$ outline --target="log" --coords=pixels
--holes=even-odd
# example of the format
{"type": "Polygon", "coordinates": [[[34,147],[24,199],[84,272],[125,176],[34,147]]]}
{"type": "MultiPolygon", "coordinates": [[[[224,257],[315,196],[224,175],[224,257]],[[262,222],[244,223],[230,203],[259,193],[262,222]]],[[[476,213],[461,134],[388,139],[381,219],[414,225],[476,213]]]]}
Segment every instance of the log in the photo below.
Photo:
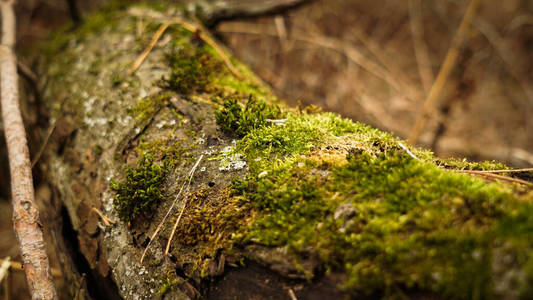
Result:
{"type": "Polygon", "coordinates": [[[506,180],[483,173],[468,173],[463,170],[486,170],[507,168],[496,162],[472,163],[461,160],[435,158],[428,150],[408,147],[405,142],[391,135],[313,107],[288,108],[249,69],[230,56],[223,46],[212,47],[214,40],[198,26],[185,21],[180,9],[170,7],[157,11],[146,5],[119,10],[106,10],[89,17],[75,32],[58,32],[43,50],[41,71],[48,84],[42,97],[56,127],[39,165],[51,188],[49,204],[63,229],[54,231],[64,270],[74,287],[68,293],[79,298],[172,299],[243,299],[436,298],[496,298],[517,299],[531,294],[533,254],[531,237],[533,201],[530,182],[510,177],[520,173],[503,174],[506,180]],[[154,45],[132,74],[132,65],[150,44],[154,45]]]}

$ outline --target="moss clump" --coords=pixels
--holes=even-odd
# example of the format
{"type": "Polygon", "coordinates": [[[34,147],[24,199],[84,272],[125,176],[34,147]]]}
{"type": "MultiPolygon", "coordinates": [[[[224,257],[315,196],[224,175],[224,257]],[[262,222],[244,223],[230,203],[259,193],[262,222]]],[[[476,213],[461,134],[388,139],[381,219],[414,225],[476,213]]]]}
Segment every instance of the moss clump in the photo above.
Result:
{"type": "Polygon", "coordinates": [[[284,115],[281,110],[277,105],[267,104],[265,101],[259,100],[250,95],[244,107],[241,106],[236,99],[232,98],[225,100],[221,109],[217,111],[215,116],[217,124],[221,129],[225,133],[242,137],[254,129],[260,128],[266,125],[269,119],[278,119],[283,117],[284,115]]]}
{"type": "Polygon", "coordinates": [[[165,59],[171,70],[169,77],[162,77],[162,87],[176,92],[182,94],[188,94],[194,92],[202,92],[206,90],[212,79],[214,73],[220,70],[221,66],[220,62],[213,57],[206,49],[204,45],[200,46],[194,46],[188,41],[184,42],[175,42],[171,50],[165,55],[165,59]]]}
{"type": "Polygon", "coordinates": [[[116,210],[121,220],[129,224],[134,221],[139,217],[149,217],[164,198],[162,187],[170,165],[165,161],[162,166],[154,162],[153,156],[146,154],[141,157],[137,166],[133,167],[127,166],[125,170],[125,179],[121,182],[112,181],[111,188],[116,194],[113,203],[116,210]]]}

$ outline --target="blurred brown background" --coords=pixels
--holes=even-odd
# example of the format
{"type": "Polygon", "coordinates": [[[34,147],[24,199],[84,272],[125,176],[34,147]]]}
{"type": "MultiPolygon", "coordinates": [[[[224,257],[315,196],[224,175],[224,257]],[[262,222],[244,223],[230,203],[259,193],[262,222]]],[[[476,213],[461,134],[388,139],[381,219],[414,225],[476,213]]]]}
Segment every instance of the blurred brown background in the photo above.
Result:
{"type": "MultiPolygon", "coordinates": [[[[465,0],[403,0],[329,0],[319,1],[282,16],[261,18],[257,20],[228,22],[220,25],[218,29],[236,55],[273,86],[277,94],[294,104],[299,100],[306,104],[315,104],[354,119],[394,133],[404,138],[408,137],[420,108],[452,42],[469,2],[465,0]]],[[[430,147],[440,156],[461,156],[476,160],[497,159],[517,167],[533,166],[533,0],[481,1],[480,6],[467,33],[455,66],[442,92],[419,141],[419,145],[430,147]]]]}
{"type": "MultiPolygon", "coordinates": [[[[247,64],[274,88],[277,95],[295,106],[299,100],[304,105],[312,104],[407,138],[455,36],[470,1],[463,0],[320,0],[282,15],[220,23],[216,27],[217,36],[228,45],[236,56],[247,64]]],[[[431,148],[440,156],[457,156],[477,160],[496,159],[517,167],[533,167],[533,0],[516,0],[496,1],[482,0],[468,30],[455,65],[439,97],[437,104],[429,111],[429,120],[417,145],[431,148]]],[[[71,22],[67,2],[62,0],[23,0],[17,4],[19,59],[30,67],[34,64],[37,45],[45,40],[50,30],[71,22]]],[[[0,258],[8,256],[20,262],[16,243],[11,232],[9,202],[1,199],[7,197],[6,157],[1,157],[0,192],[0,258]]],[[[22,273],[14,272],[12,299],[29,299],[22,273]]],[[[85,13],[96,8],[105,0],[95,1],[78,1],[79,9],[85,13]]],[[[0,148],[6,146],[1,136],[0,148]]],[[[27,83],[21,86],[28,89],[27,83]]]]}

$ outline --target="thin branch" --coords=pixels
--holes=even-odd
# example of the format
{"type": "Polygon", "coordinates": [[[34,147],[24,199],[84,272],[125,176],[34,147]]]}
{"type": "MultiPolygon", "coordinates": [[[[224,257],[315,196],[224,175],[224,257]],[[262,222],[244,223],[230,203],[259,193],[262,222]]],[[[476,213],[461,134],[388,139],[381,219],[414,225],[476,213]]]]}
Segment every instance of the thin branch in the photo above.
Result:
{"type": "Polygon", "coordinates": [[[161,25],[149,45],[136,60],[130,69],[129,73],[131,74],[135,72],[142,63],[153,48],[164,32],[170,25],[174,24],[178,24],[187,30],[193,32],[197,32],[199,29],[199,37],[216,51],[220,56],[232,74],[238,78],[242,78],[242,74],[236,69],[228,57],[222,49],[208,36],[202,32],[203,27],[198,26],[179,18],[175,18],[170,22],[168,22],[161,25]]]}
{"type": "Polygon", "coordinates": [[[313,2],[313,0],[269,0],[253,1],[243,0],[239,1],[231,0],[221,0],[213,1],[210,0],[206,1],[197,1],[195,13],[199,16],[208,27],[213,27],[222,21],[229,20],[255,17],[267,15],[273,15],[280,14],[286,11],[300,6],[304,4],[313,2]]]}
{"type": "Polygon", "coordinates": [[[53,123],[52,123],[47,131],[45,138],[40,147],[38,151],[32,160],[31,165],[32,170],[35,165],[36,165],[45,149],[48,144],[49,140],[53,133],[56,127],[56,122],[55,119],[53,123]]]}
{"type": "Polygon", "coordinates": [[[5,277],[7,277],[11,264],[10,257],[6,257],[2,262],[0,265],[0,283],[2,282],[5,277]]]}
{"type": "MultiPolygon", "coordinates": [[[[10,261],[10,269],[14,270],[15,271],[24,271],[24,268],[23,268],[21,263],[16,261],[10,261]]],[[[54,268],[51,268],[51,273],[53,277],[59,278],[63,276],[62,272],[58,269],[54,268]]],[[[5,259],[0,259],[0,264],[3,264],[5,261],[5,259]]]]}
{"type": "Polygon", "coordinates": [[[533,172],[533,168],[524,168],[520,169],[511,169],[507,170],[503,169],[499,170],[480,170],[478,171],[476,170],[477,173],[522,173],[533,172]]]}
{"type": "Polygon", "coordinates": [[[4,0],[0,2],[2,21],[2,43],[0,51],[0,77],[2,116],[4,124],[4,130],[8,151],[11,179],[14,229],[19,243],[29,289],[33,299],[57,299],[57,296],[50,271],[49,260],[46,252],[41,223],[39,219],[39,212],[36,205],[34,195],[32,174],[26,137],[18,100],[18,83],[16,59],[13,49],[15,42],[15,17],[13,9],[14,0],[6,1],[4,0]]]}
{"type": "MultiPolygon", "coordinates": [[[[187,197],[186,196],[183,206],[177,219],[175,223],[165,249],[165,255],[168,255],[170,249],[170,245],[174,235],[177,227],[180,221],[186,207],[189,198],[187,197]]],[[[195,172],[199,164],[203,157],[203,155],[202,154],[198,160],[191,170],[189,174],[190,175],[188,180],[187,189],[188,189],[190,185],[195,172]]]]}
{"type": "Polygon", "coordinates": [[[140,66],[144,60],[151,51],[164,32],[168,27],[171,24],[167,23],[164,23],[159,27],[148,46],[135,61],[131,67],[129,73],[131,74],[135,72],[140,66]]]}
{"type": "MultiPolygon", "coordinates": [[[[159,224],[155,231],[150,238],[148,244],[142,254],[140,261],[141,265],[147,252],[152,241],[154,241],[157,236],[162,228],[166,220],[172,211],[187,184],[187,188],[189,182],[190,184],[190,180],[188,180],[183,183],[178,193],[175,197],[173,202],[171,206],[159,224]]],[[[203,155],[196,161],[195,166],[199,166],[198,165],[203,157],[203,155]]],[[[196,167],[193,167],[189,173],[189,176],[192,180],[192,174],[191,174],[195,168],[196,167]]]]}
{"type": "MultiPolygon", "coordinates": [[[[323,36],[311,36],[304,34],[293,34],[292,38],[297,41],[311,44],[338,52],[345,56],[350,60],[371,74],[382,80],[404,96],[412,100],[416,100],[416,95],[413,94],[410,89],[401,83],[388,71],[376,63],[370,60],[356,48],[340,40],[323,36]]],[[[229,33],[264,35],[278,38],[278,33],[260,30],[249,26],[245,28],[219,28],[219,32],[229,33]]]]}
{"type": "Polygon", "coordinates": [[[417,156],[410,151],[408,147],[403,144],[402,142],[398,142],[399,146],[404,150],[408,153],[407,154],[416,160],[420,160],[417,156]]]}
{"type": "Polygon", "coordinates": [[[422,17],[421,0],[408,0],[409,8],[410,26],[412,34],[413,46],[417,63],[420,78],[426,94],[429,93],[432,84],[434,80],[434,76],[431,68],[431,64],[429,56],[429,52],[426,44],[424,41],[424,30],[422,17]]]}
{"type": "Polygon", "coordinates": [[[533,186],[533,183],[520,179],[516,178],[503,176],[491,173],[488,173],[484,171],[468,170],[455,170],[455,172],[460,173],[464,173],[473,175],[478,176],[484,178],[493,179],[501,181],[505,181],[515,183],[531,186],[533,186]]]}
{"type": "Polygon", "coordinates": [[[418,96],[417,89],[413,83],[404,75],[405,71],[400,68],[399,67],[397,62],[386,53],[381,45],[377,43],[362,30],[360,29],[355,29],[351,31],[356,37],[368,50],[385,68],[384,72],[388,72],[398,83],[400,87],[404,90],[403,92],[412,100],[417,100],[418,96]]]}
{"type": "Polygon", "coordinates": [[[107,217],[98,209],[94,207],[90,210],[96,213],[101,219],[104,223],[104,225],[108,227],[116,223],[115,222],[115,221],[107,217]]]}
{"type": "Polygon", "coordinates": [[[433,109],[448,78],[454,66],[459,55],[461,45],[462,45],[468,28],[471,21],[475,14],[479,1],[480,0],[471,0],[467,9],[446,56],[435,81],[432,86],[430,91],[426,98],[422,108],[421,109],[416,118],[415,124],[409,136],[409,141],[412,145],[416,144],[426,124],[429,113],[433,109]]]}

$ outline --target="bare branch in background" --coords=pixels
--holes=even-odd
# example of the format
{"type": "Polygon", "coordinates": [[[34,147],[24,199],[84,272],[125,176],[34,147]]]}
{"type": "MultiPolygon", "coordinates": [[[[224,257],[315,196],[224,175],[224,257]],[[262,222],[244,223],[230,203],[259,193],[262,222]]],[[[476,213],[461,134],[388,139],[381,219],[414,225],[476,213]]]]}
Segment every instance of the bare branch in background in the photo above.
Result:
{"type": "Polygon", "coordinates": [[[271,0],[249,1],[221,0],[211,1],[207,0],[195,4],[197,9],[196,14],[210,27],[214,26],[220,22],[225,20],[229,20],[241,18],[248,18],[266,15],[272,15],[279,14],[288,10],[299,6],[303,4],[312,2],[314,0],[271,0]]]}
{"type": "Polygon", "coordinates": [[[418,67],[419,74],[426,96],[429,92],[432,84],[434,80],[434,76],[431,67],[431,63],[427,46],[424,40],[424,31],[421,4],[421,0],[408,0],[409,8],[409,14],[411,33],[412,31],[413,46],[418,67]]]}
{"type": "Polygon", "coordinates": [[[57,299],[57,296],[50,271],[49,261],[46,252],[42,229],[39,218],[39,214],[34,197],[33,182],[26,137],[18,100],[18,82],[16,58],[13,51],[15,40],[15,17],[13,9],[14,0],[2,0],[0,3],[2,19],[2,42],[0,54],[0,78],[2,115],[8,151],[11,179],[14,229],[19,242],[25,271],[32,299],[57,299]]]}
{"type": "MultiPolygon", "coordinates": [[[[292,34],[291,38],[296,41],[307,43],[335,51],[345,56],[350,60],[371,74],[384,81],[385,82],[405,97],[413,100],[417,99],[413,89],[409,88],[405,83],[399,81],[389,70],[384,68],[379,64],[370,59],[359,51],[357,48],[341,40],[320,35],[309,35],[305,33],[295,33],[292,34]]],[[[278,34],[276,33],[255,28],[251,25],[246,27],[228,26],[217,29],[221,32],[226,33],[251,34],[270,36],[278,38],[278,34]]]]}
{"type": "Polygon", "coordinates": [[[417,142],[427,122],[429,112],[433,109],[448,78],[455,64],[459,54],[460,48],[464,41],[465,35],[470,23],[474,16],[480,0],[471,0],[455,36],[450,47],[436,79],[432,86],[430,91],[421,109],[416,118],[415,124],[409,136],[409,140],[410,144],[415,145],[417,142]]]}
{"type": "Polygon", "coordinates": [[[69,11],[71,18],[74,24],[78,24],[82,22],[82,19],[80,11],[77,4],[77,0],[67,0],[69,11]]]}

